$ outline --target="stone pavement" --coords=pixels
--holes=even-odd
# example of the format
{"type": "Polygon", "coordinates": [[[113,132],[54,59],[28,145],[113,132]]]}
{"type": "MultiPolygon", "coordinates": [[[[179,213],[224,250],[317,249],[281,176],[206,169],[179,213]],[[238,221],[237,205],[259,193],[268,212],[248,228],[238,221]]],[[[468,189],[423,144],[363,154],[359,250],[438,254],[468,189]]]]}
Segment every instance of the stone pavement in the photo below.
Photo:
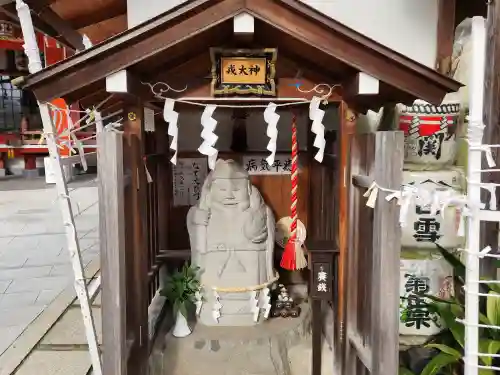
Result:
{"type": "MultiPolygon", "coordinates": [[[[55,187],[44,183],[44,179],[27,180],[18,178],[0,180],[0,356],[26,328],[61,292],[74,279],[67,249],[65,234],[55,187]]],[[[85,266],[99,255],[97,189],[94,176],[82,176],[69,185],[71,201],[76,218],[76,226],[85,266]]]]}

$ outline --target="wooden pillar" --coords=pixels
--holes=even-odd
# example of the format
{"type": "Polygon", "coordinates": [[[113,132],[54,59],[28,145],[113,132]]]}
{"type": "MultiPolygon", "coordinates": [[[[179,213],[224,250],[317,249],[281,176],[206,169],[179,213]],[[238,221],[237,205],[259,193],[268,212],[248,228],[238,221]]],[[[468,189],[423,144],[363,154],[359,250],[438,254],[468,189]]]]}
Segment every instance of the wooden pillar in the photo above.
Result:
{"type": "MultiPolygon", "coordinates": [[[[373,228],[371,296],[372,310],[371,319],[372,371],[373,375],[397,374],[399,366],[399,306],[400,302],[399,289],[401,237],[401,229],[399,225],[399,207],[395,201],[388,202],[384,199],[390,194],[387,192],[379,191],[374,211],[373,228]]],[[[374,180],[382,186],[394,190],[400,189],[402,185],[402,177],[404,154],[404,137],[403,132],[380,132],[376,138],[375,149],[374,180]]]]}
{"type": "Polygon", "coordinates": [[[160,250],[167,250],[169,246],[168,236],[169,214],[169,187],[171,184],[171,180],[170,176],[171,166],[169,154],[169,141],[167,133],[167,125],[163,120],[157,119],[156,122],[156,129],[155,133],[158,157],[157,159],[158,197],[158,206],[159,246],[160,250]]]}
{"type": "Polygon", "coordinates": [[[149,338],[148,340],[148,268],[147,261],[148,257],[147,228],[147,181],[143,159],[144,155],[144,109],[142,103],[137,99],[127,98],[124,107],[124,135],[125,139],[124,148],[126,170],[130,173],[131,186],[126,191],[125,200],[130,206],[125,219],[127,230],[131,230],[130,238],[131,240],[126,249],[128,261],[127,268],[128,272],[127,289],[131,292],[127,307],[132,316],[128,323],[134,337],[134,344],[131,349],[130,360],[133,374],[146,374],[149,338]]]}
{"type": "Polygon", "coordinates": [[[453,48],[455,29],[455,18],[456,0],[438,0],[438,15],[437,36],[436,69],[441,73],[446,74],[450,71],[451,65],[451,59],[453,48]]]}
{"type": "MultiPolygon", "coordinates": [[[[486,26],[486,61],[484,93],[484,109],[483,121],[486,126],[484,131],[483,144],[500,144],[500,76],[498,72],[500,69],[500,3],[497,1],[492,1],[488,3],[488,14],[486,26]]],[[[498,223],[494,222],[482,222],[481,227],[480,248],[490,246],[494,249],[498,249],[498,223]]],[[[483,276],[491,278],[496,276],[496,268],[491,258],[486,258],[481,261],[481,272],[483,276]]],[[[483,182],[500,183],[500,173],[483,173],[483,182]]],[[[497,166],[500,166],[500,154],[499,149],[492,149],[497,166]]],[[[488,193],[482,188],[481,202],[489,202],[488,193]]],[[[484,157],[483,157],[483,169],[489,168],[484,157]]]]}
{"type": "Polygon", "coordinates": [[[336,250],[331,247],[332,241],[308,241],[307,246],[309,254],[310,271],[309,292],[312,308],[312,375],[321,375],[322,364],[323,330],[323,319],[324,319],[322,307],[324,302],[331,302],[333,298],[335,271],[335,264],[336,250]]]}
{"type": "Polygon", "coordinates": [[[128,342],[126,327],[126,281],[125,237],[124,206],[123,145],[122,135],[115,132],[106,131],[98,134],[98,156],[100,225],[102,280],[102,321],[103,337],[103,374],[127,375],[127,346],[128,342]]]}
{"type": "Polygon", "coordinates": [[[36,156],[32,154],[25,154],[24,157],[24,165],[25,163],[24,169],[27,170],[35,170],[36,168],[36,156]]]}
{"type": "Polygon", "coordinates": [[[345,299],[346,270],[347,264],[349,233],[349,190],[351,185],[350,180],[350,144],[352,136],[355,132],[356,120],[355,113],[348,106],[346,102],[342,101],[340,107],[340,136],[338,141],[337,152],[339,160],[339,168],[337,177],[338,183],[338,237],[337,235],[339,255],[338,257],[337,290],[337,300],[335,326],[335,336],[337,340],[335,348],[336,352],[335,356],[339,361],[343,361],[343,356],[345,345],[344,341],[345,335],[344,329],[346,304],[345,299]]]}
{"type": "Polygon", "coordinates": [[[6,168],[5,157],[5,153],[1,152],[0,153],[0,170],[5,170],[6,168]]]}
{"type": "Polygon", "coordinates": [[[24,165],[23,176],[27,178],[35,178],[39,176],[39,174],[36,165],[36,155],[32,154],[24,154],[24,165]]]}

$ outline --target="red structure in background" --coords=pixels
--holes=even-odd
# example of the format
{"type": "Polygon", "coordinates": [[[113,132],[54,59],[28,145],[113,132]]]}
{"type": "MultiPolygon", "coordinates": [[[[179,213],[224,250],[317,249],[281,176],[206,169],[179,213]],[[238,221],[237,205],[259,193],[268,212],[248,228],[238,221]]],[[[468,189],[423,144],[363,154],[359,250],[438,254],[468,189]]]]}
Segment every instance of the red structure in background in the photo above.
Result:
{"type": "MultiPolygon", "coordinates": [[[[0,131],[0,170],[6,171],[8,159],[22,158],[24,162],[24,170],[37,170],[36,158],[48,156],[48,150],[44,141],[40,142],[42,137],[41,122],[34,128],[30,124],[29,119],[23,114],[18,124],[11,124],[15,130],[0,131]]],[[[14,51],[16,69],[8,68],[0,69],[0,75],[13,77],[28,74],[27,67],[27,61],[22,61],[24,43],[17,25],[4,21],[0,21],[0,51],[14,51]]],[[[47,66],[54,64],[70,56],[73,52],[60,44],[54,39],[37,32],[38,45],[43,57],[43,63],[47,66]]],[[[68,105],[63,98],[53,100],[51,104],[59,109],[57,119],[58,135],[69,127],[68,105]]],[[[69,116],[74,124],[80,119],[79,105],[75,103],[70,106],[69,116]]],[[[60,152],[62,156],[70,156],[70,148],[61,144],[60,152]]],[[[95,146],[83,146],[90,151],[95,151],[95,146]]],[[[89,134],[82,134],[83,137],[89,134]]],[[[6,56],[10,53],[5,52],[6,56]]]]}

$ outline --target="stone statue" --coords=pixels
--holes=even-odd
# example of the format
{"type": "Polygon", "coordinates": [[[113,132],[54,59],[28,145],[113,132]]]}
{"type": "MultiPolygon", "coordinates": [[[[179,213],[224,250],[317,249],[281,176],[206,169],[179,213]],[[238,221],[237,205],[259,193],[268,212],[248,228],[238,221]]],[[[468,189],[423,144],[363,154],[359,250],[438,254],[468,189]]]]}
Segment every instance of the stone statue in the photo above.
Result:
{"type": "MultiPolygon", "coordinates": [[[[268,282],[274,278],[273,259],[275,223],[271,209],[265,204],[259,192],[250,182],[248,173],[235,161],[218,159],[214,169],[205,180],[198,205],[191,207],[187,216],[187,225],[191,246],[192,263],[200,267],[200,277],[203,288],[203,302],[198,320],[205,325],[239,326],[256,324],[254,312],[256,303],[252,307],[252,301],[256,296],[249,290],[234,292],[213,292],[213,288],[251,288],[268,282]],[[217,298],[220,304],[217,310],[217,298]]],[[[262,308],[263,294],[270,290],[262,289],[256,291],[262,308]]]]}

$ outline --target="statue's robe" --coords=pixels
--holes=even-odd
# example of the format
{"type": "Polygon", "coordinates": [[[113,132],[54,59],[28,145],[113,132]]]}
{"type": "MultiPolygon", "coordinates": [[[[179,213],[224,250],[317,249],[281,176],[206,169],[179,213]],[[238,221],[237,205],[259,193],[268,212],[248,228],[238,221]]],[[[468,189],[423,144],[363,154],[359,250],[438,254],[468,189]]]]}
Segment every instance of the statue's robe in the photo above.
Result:
{"type": "Polygon", "coordinates": [[[270,209],[263,204],[259,193],[255,189],[254,194],[258,194],[260,204],[254,205],[244,211],[222,206],[210,210],[210,217],[206,226],[195,222],[194,218],[198,207],[192,207],[188,214],[188,226],[192,250],[192,262],[201,268],[200,276],[204,291],[203,295],[204,301],[200,316],[201,323],[208,325],[249,325],[254,324],[251,300],[251,292],[239,293],[218,293],[222,305],[221,314],[218,323],[213,316],[213,307],[215,303],[215,294],[211,291],[213,287],[224,288],[253,287],[267,282],[274,277],[273,262],[274,236],[274,218],[270,209]]]}

